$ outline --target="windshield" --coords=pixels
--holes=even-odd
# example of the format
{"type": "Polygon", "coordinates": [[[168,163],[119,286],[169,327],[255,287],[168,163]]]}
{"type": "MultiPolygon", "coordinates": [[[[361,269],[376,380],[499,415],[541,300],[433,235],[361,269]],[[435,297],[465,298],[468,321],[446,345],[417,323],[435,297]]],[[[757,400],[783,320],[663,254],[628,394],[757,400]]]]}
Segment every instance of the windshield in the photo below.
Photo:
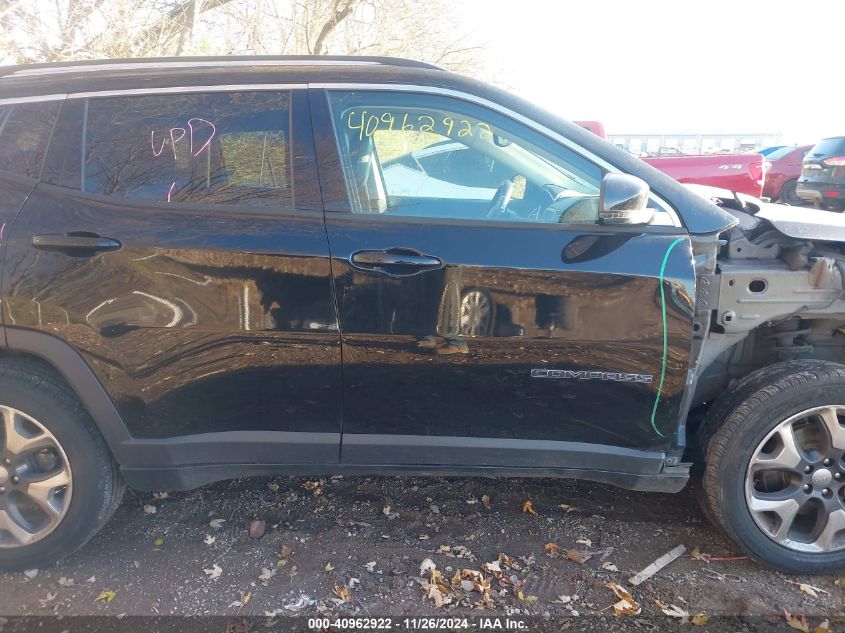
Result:
{"type": "Polygon", "coordinates": [[[766,160],[773,161],[783,157],[791,153],[797,149],[797,147],[784,147],[770,153],[766,155],[766,160]]]}

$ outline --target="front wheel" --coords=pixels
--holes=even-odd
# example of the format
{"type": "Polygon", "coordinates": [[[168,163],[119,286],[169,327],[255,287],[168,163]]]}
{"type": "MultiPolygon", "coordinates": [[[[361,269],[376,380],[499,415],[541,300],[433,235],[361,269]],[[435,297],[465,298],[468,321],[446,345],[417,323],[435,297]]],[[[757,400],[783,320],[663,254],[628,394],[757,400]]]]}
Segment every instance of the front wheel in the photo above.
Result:
{"type": "Polygon", "coordinates": [[[824,573],[845,568],[845,366],[825,361],[795,361],[773,365],[748,376],[712,407],[719,420],[711,420],[704,428],[719,427],[708,440],[705,458],[704,488],[705,502],[710,515],[742,549],[754,558],[785,571],[803,573],[824,573]]]}

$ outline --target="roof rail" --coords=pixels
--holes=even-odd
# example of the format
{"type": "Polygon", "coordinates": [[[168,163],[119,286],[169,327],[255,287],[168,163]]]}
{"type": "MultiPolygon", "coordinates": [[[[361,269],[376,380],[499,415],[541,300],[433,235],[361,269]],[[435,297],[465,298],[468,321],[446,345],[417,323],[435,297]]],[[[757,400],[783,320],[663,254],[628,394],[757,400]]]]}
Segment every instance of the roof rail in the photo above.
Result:
{"type": "Polygon", "coordinates": [[[279,56],[226,56],[192,57],[130,58],[88,60],[31,64],[0,67],[0,77],[21,77],[47,75],[75,72],[93,72],[109,70],[128,70],[150,68],[187,68],[194,67],[318,65],[325,66],[362,65],[378,65],[443,70],[438,66],[423,62],[401,58],[368,56],[314,55],[281,55],[279,56]]]}

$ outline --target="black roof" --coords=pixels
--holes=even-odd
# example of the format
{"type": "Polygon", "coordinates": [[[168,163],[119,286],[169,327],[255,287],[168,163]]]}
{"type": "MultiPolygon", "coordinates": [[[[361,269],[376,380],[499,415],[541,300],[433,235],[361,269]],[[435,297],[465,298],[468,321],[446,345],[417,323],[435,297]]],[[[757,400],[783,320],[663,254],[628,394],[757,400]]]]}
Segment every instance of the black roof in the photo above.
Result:
{"type": "Polygon", "coordinates": [[[353,81],[420,81],[427,75],[456,75],[431,64],[399,58],[355,56],[232,56],[228,57],[175,57],[92,60],[9,66],[0,66],[0,98],[53,94],[65,92],[80,92],[129,89],[143,87],[153,88],[202,83],[208,85],[235,83],[289,83],[353,81]]]}

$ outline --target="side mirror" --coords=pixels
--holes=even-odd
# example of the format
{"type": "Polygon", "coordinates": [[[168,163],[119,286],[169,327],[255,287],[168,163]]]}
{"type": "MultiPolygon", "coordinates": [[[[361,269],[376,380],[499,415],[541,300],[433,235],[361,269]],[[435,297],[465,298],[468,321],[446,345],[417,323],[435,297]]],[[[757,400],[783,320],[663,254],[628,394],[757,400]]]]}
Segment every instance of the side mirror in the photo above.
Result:
{"type": "Polygon", "coordinates": [[[647,208],[649,193],[649,185],[639,178],[631,175],[619,173],[608,173],[603,178],[600,189],[598,218],[601,224],[611,225],[646,225],[654,218],[654,210],[647,208]]]}

